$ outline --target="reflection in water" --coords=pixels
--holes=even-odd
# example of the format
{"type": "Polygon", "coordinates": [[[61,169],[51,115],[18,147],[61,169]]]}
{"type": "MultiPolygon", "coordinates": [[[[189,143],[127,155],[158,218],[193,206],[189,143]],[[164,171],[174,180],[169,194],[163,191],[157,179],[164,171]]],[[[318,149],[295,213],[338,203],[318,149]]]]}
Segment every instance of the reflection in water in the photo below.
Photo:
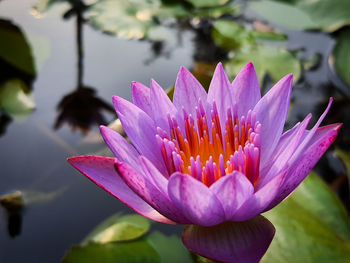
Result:
{"type": "Polygon", "coordinates": [[[69,124],[73,130],[80,129],[82,133],[86,134],[89,130],[89,129],[94,123],[95,125],[108,124],[103,115],[103,110],[108,111],[112,113],[114,112],[113,108],[108,104],[96,96],[95,90],[89,87],[80,86],[78,89],[67,95],[63,97],[58,106],[58,110],[60,111],[55,123],[55,129],[59,129],[65,122],[69,124]]]}
{"type": "Polygon", "coordinates": [[[24,206],[24,203],[21,192],[17,191],[16,192],[0,197],[0,204],[5,210],[7,215],[8,223],[8,227],[7,225],[9,235],[13,238],[19,235],[20,235],[21,231],[22,221],[22,214],[24,206]]]}
{"type": "Polygon", "coordinates": [[[7,126],[11,123],[12,119],[7,113],[3,112],[1,112],[0,115],[0,136],[4,135],[6,131],[7,126]]]}
{"type": "Polygon", "coordinates": [[[104,111],[114,113],[114,108],[100,98],[96,96],[96,91],[91,87],[85,86],[83,83],[83,73],[84,68],[83,63],[84,56],[83,41],[83,25],[84,21],[83,14],[87,7],[80,1],[76,1],[70,10],[65,13],[64,18],[68,18],[75,14],[76,18],[76,39],[78,63],[77,64],[77,89],[63,97],[57,107],[59,113],[54,126],[55,129],[59,129],[65,122],[74,130],[78,129],[85,135],[93,125],[106,125],[107,122],[103,114],[104,111]]]}

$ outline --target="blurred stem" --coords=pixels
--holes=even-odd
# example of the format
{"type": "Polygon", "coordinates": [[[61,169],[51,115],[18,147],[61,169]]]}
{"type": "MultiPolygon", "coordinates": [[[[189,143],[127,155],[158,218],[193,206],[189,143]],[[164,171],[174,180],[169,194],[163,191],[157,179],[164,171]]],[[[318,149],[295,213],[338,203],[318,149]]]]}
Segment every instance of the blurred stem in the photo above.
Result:
{"type": "Polygon", "coordinates": [[[83,61],[84,57],[83,42],[83,22],[82,10],[78,8],[77,9],[76,30],[76,39],[78,58],[78,79],[77,77],[78,85],[77,84],[78,90],[81,86],[82,88],[83,78],[83,61]]]}

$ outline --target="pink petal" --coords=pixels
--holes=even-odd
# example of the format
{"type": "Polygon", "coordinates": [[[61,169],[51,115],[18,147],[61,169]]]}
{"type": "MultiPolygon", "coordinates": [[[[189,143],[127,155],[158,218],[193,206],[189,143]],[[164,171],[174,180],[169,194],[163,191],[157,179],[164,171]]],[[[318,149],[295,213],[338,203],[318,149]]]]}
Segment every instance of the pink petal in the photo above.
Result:
{"type": "Polygon", "coordinates": [[[152,109],[153,119],[155,122],[156,126],[157,126],[168,132],[168,134],[170,133],[168,121],[168,115],[170,115],[170,117],[176,117],[178,113],[177,110],[163,89],[156,81],[152,79],[151,82],[151,105],[152,109]]]}
{"type": "Polygon", "coordinates": [[[281,186],[277,195],[271,203],[265,210],[266,211],[274,207],[294,191],[297,186],[301,183],[310,172],[324,153],[333,142],[334,141],[341,126],[341,124],[334,124],[322,127],[318,129],[314,135],[305,148],[305,150],[294,162],[290,164],[290,169],[287,174],[285,180],[281,186]]]}
{"type": "Polygon", "coordinates": [[[270,156],[274,150],[281,136],[286,119],[288,111],[292,88],[293,76],[290,74],[281,79],[270,91],[261,98],[254,108],[254,112],[255,112],[257,116],[257,120],[261,123],[262,127],[261,134],[261,166],[264,167],[266,162],[270,159],[270,156]]]}
{"type": "Polygon", "coordinates": [[[121,178],[116,171],[114,166],[115,158],[96,156],[80,156],[76,157],[68,158],[68,162],[86,176],[92,181],[99,186],[108,192],[133,209],[138,213],[146,217],[159,222],[171,224],[175,224],[172,221],[160,214],[145,202],[128,187],[121,178]]]}
{"type": "MultiPolygon", "coordinates": [[[[182,108],[184,108],[188,114],[192,114],[192,116],[196,116],[195,106],[197,106],[200,99],[205,104],[207,100],[207,94],[205,90],[196,78],[192,75],[190,71],[183,67],[181,67],[179,72],[177,78],[175,85],[175,89],[173,98],[173,102],[179,112],[182,112],[182,108]]],[[[203,104],[204,108],[207,107],[203,104]]]]}
{"type": "Polygon", "coordinates": [[[246,116],[247,112],[253,109],[261,97],[259,84],[255,70],[253,64],[250,62],[240,71],[232,83],[232,100],[237,107],[238,116],[246,116]]]}
{"type": "Polygon", "coordinates": [[[150,89],[146,86],[141,83],[134,81],[132,83],[132,97],[133,103],[141,109],[150,116],[152,116],[152,112],[150,100],[150,89]]]}
{"type": "Polygon", "coordinates": [[[225,220],[225,214],[220,202],[212,192],[201,182],[186,174],[175,173],[170,176],[168,187],[169,196],[178,207],[182,210],[184,214],[191,222],[191,224],[206,226],[210,226],[218,224],[225,220]]]}
{"type": "Polygon", "coordinates": [[[160,190],[151,182],[147,176],[144,176],[129,165],[125,163],[116,162],[116,166],[119,173],[123,179],[126,184],[139,196],[151,206],[155,209],[161,214],[173,221],[177,223],[184,224],[190,223],[183,214],[173,203],[169,198],[167,194],[160,190]]]}
{"type": "Polygon", "coordinates": [[[282,135],[280,140],[274,152],[271,157],[271,163],[269,171],[265,174],[261,174],[261,179],[259,178],[258,188],[264,185],[268,182],[281,171],[287,168],[288,162],[295,152],[303,138],[308,124],[311,118],[311,113],[303,121],[303,122],[296,126],[296,128],[291,130],[289,133],[282,135]]]}
{"type": "Polygon", "coordinates": [[[139,167],[140,163],[138,158],[139,154],[133,146],[122,136],[117,132],[105,126],[100,126],[101,135],[106,143],[118,160],[128,163],[134,167],[139,167]]]}
{"type": "Polygon", "coordinates": [[[279,190],[286,175],[287,171],[283,171],[272,179],[271,181],[266,184],[260,189],[252,195],[252,197],[245,202],[237,211],[232,217],[232,221],[241,221],[248,220],[260,214],[270,204],[272,200],[274,200],[279,192],[279,190]]]}
{"type": "Polygon", "coordinates": [[[143,174],[149,179],[154,186],[158,188],[159,192],[160,190],[164,195],[168,195],[168,192],[167,188],[168,184],[168,179],[162,174],[159,171],[148,159],[143,156],[140,156],[140,160],[141,166],[143,170],[143,174]]]}
{"type": "Polygon", "coordinates": [[[160,150],[156,147],[157,143],[155,136],[156,132],[156,128],[154,123],[152,119],[143,111],[139,108],[126,100],[118,96],[114,96],[113,101],[116,111],[126,133],[133,144],[140,153],[145,156],[163,173],[168,173],[163,162],[160,150]]]}
{"type": "Polygon", "coordinates": [[[232,108],[233,104],[231,97],[231,84],[227,76],[221,63],[218,64],[216,68],[212,79],[210,85],[207,99],[208,103],[212,105],[215,101],[220,119],[221,125],[222,130],[224,130],[224,125],[227,118],[227,109],[232,108]]]}
{"type": "Polygon", "coordinates": [[[220,202],[225,212],[225,219],[229,221],[242,204],[250,198],[251,198],[254,193],[254,188],[250,182],[246,177],[246,176],[239,172],[235,172],[225,176],[210,186],[210,190],[215,194],[217,198],[220,202]]]}
{"type": "Polygon", "coordinates": [[[185,246],[192,251],[203,256],[220,262],[237,263],[258,263],[267,250],[275,234],[275,228],[267,219],[262,216],[258,216],[248,221],[240,222],[228,222],[212,227],[205,227],[193,225],[186,226],[182,234],[182,239],[185,246]]]}
{"type": "Polygon", "coordinates": [[[327,114],[330,108],[333,101],[333,98],[330,98],[329,101],[328,105],[326,109],[322,115],[320,117],[317,122],[311,130],[306,133],[307,134],[297,149],[294,153],[292,159],[288,161],[290,162],[288,163],[293,163],[299,156],[301,154],[306,150],[306,146],[309,144],[318,128],[327,114]]]}

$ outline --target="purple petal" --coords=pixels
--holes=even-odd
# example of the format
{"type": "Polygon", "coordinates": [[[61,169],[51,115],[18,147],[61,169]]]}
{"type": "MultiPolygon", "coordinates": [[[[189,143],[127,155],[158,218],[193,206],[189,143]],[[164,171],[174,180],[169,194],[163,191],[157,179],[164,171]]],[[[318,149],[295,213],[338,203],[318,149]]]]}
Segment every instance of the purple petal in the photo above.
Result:
{"type": "Polygon", "coordinates": [[[228,222],[212,227],[203,227],[194,225],[186,226],[182,234],[182,239],[185,246],[190,250],[205,257],[221,262],[238,263],[258,263],[267,250],[275,234],[275,228],[267,219],[262,216],[258,216],[248,221],[242,222],[228,222]]]}
{"type": "Polygon", "coordinates": [[[68,158],[68,162],[86,176],[92,181],[99,186],[108,192],[133,209],[138,213],[146,217],[156,221],[171,224],[175,224],[172,221],[160,214],[145,202],[128,187],[124,182],[116,171],[114,166],[115,158],[95,156],[80,156],[76,157],[68,158]]]}
{"type": "Polygon", "coordinates": [[[253,64],[250,62],[241,70],[232,83],[233,92],[232,93],[232,100],[237,107],[238,116],[246,116],[247,112],[253,109],[261,97],[259,84],[258,80],[253,64]]]}
{"type": "Polygon", "coordinates": [[[168,195],[168,191],[167,189],[168,183],[168,179],[162,174],[159,171],[148,159],[143,156],[140,156],[140,161],[144,174],[151,182],[154,186],[158,188],[158,190],[162,192],[164,195],[168,195]]]}
{"type": "Polygon", "coordinates": [[[334,125],[325,126],[318,129],[314,135],[305,148],[305,151],[291,164],[290,169],[287,174],[285,180],[281,186],[277,195],[267,208],[264,210],[266,211],[272,208],[278,204],[290,194],[294,191],[297,186],[301,183],[310,172],[315,165],[324,153],[333,142],[334,141],[341,126],[341,124],[332,124],[334,125]]]}
{"type": "Polygon", "coordinates": [[[262,187],[258,191],[254,193],[254,195],[243,204],[232,217],[232,221],[241,221],[248,220],[256,216],[262,212],[276,197],[279,192],[280,187],[286,175],[287,171],[283,171],[262,187]]]}
{"type": "Polygon", "coordinates": [[[310,142],[312,140],[315,133],[320,125],[327,114],[330,108],[333,101],[333,98],[330,98],[329,101],[328,105],[326,109],[322,115],[320,117],[317,122],[311,130],[306,132],[307,135],[305,137],[297,149],[294,153],[292,158],[289,162],[289,163],[293,163],[299,156],[301,154],[303,154],[306,149],[306,147],[310,142]]]}
{"type": "Polygon", "coordinates": [[[215,101],[217,107],[220,119],[222,131],[224,128],[225,122],[227,118],[227,109],[231,108],[232,110],[233,104],[231,98],[231,84],[227,76],[221,63],[218,63],[211,81],[208,94],[208,103],[212,105],[215,101]]]}
{"type": "Polygon", "coordinates": [[[274,150],[281,136],[287,115],[288,111],[292,88],[293,76],[290,74],[281,79],[264,97],[262,97],[254,108],[254,112],[255,112],[257,116],[257,120],[261,123],[262,127],[261,134],[261,166],[264,167],[266,162],[270,159],[270,156],[274,150]]]}
{"type": "Polygon", "coordinates": [[[156,125],[169,133],[168,114],[172,117],[176,117],[177,115],[177,110],[163,89],[156,81],[152,79],[151,82],[151,105],[152,109],[153,119],[154,120],[156,125]]]}
{"type": "Polygon", "coordinates": [[[132,83],[132,97],[133,103],[141,109],[150,116],[152,116],[152,112],[150,100],[150,89],[146,86],[141,83],[134,81],[132,83]]]}
{"type": "Polygon", "coordinates": [[[219,201],[220,201],[225,212],[225,219],[229,221],[240,206],[246,201],[251,198],[254,193],[254,188],[250,182],[246,177],[246,176],[239,172],[235,172],[225,176],[210,186],[210,190],[215,194],[219,201]]]}
{"type": "Polygon", "coordinates": [[[178,207],[182,210],[184,214],[191,222],[193,224],[205,226],[210,226],[218,224],[225,220],[225,214],[220,202],[212,192],[204,184],[190,176],[190,175],[178,173],[174,173],[169,179],[168,188],[169,196],[178,207]]]}
{"type": "Polygon", "coordinates": [[[101,134],[104,140],[110,149],[117,158],[119,161],[128,163],[131,165],[136,168],[140,166],[140,163],[138,158],[139,154],[133,146],[122,136],[117,132],[105,126],[100,126],[100,128],[101,134]]]}
{"type": "Polygon", "coordinates": [[[303,122],[298,125],[290,132],[285,135],[282,135],[280,140],[273,154],[270,159],[271,159],[271,163],[269,171],[265,174],[259,175],[263,178],[260,179],[257,187],[259,188],[268,182],[281,171],[286,169],[288,164],[289,159],[292,157],[295,151],[300,144],[303,138],[308,124],[310,120],[312,115],[310,113],[303,121],[303,122]]]}
{"type": "Polygon", "coordinates": [[[160,190],[150,181],[148,177],[144,176],[129,165],[125,163],[116,162],[116,166],[119,173],[123,179],[126,184],[139,196],[151,206],[155,209],[161,214],[173,221],[177,223],[184,224],[190,223],[183,214],[173,203],[169,198],[167,194],[160,190]]]}
{"type": "Polygon", "coordinates": [[[136,106],[120,97],[114,95],[113,101],[116,111],[126,133],[133,144],[140,153],[145,156],[163,173],[168,173],[164,165],[160,150],[156,148],[157,142],[155,136],[156,132],[156,128],[153,121],[146,113],[136,106]]]}
{"type": "MultiPolygon", "coordinates": [[[[192,116],[196,116],[195,106],[197,106],[200,99],[205,104],[207,100],[207,94],[205,90],[195,77],[185,68],[181,67],[180,71],[179,71],[175,85],[175,89],[173,98],[173,102],[179,112],[182,112],[182,108],[184,108],[188,114],[192,114],[192,116]]],[[[204,108],[207,107],[203,104],[204,108]]]]}

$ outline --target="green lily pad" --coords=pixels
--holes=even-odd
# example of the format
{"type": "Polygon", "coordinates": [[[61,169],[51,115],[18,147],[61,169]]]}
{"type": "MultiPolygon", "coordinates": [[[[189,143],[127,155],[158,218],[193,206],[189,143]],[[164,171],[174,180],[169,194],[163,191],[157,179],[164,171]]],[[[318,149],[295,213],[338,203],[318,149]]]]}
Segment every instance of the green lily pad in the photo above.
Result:
{"type": "Polygon", "coordinates": [[[156,24],[153,20],[155,9],[161,4],[156,0],[145,1],[141,0],[103,0],[98,2],[90,8],[87,14],[94,26],[108,33],[114,34],[122,38],[131,38],[140,39],[145,37],[148,31],[152,26],[156,26],[156,24]]]}
{"type": "Polygon", "coordinates": [[[147,233],[150,227],[150,221],[144,217],[137,215],[132,215],[120,216],[120,214],[115,214],[104,221],[99,225],[83,240],[82,244],[86,244],[91,241],[104,244],[105,243],[121,241],[127,241],[136,239],[142,236],[147,233]]]}
{"type": "Polygon", "coordinates": [[[338,75],[349,85],[350,85],[350,66],[349,68],[350,62],[350,30],[348,29],[344,31],[337,37],[337,42],[334,48],[331,62],[333,62],[334,68],[338,75]]]}
{"type": "Polygon", "coordinates": [[[179,237],[174,235],[170,236],[166,236],[160,232],[156,231],[148,235],[146,239],[148,243],[152,245],[152,246],[157,252],[160,256],[162,263],[192,263],[193,261],[189,252],[184,246],[181,241],[179,237]]]}
{"type": "Polygon", "coordinates": [[[225,64],[225,68],[230,77],[234,78],[245,65],[250,62],[253,62],[259,80],[262,85],[265,75],[268,74],[275,84],[278,81],[284,76],[291,73],[294,75],[294,83],[299,79],[301,72],[301,66],[299,60],[292,54],[285,49],[276,47],[258,44],[253,47],[249,49],[245,49],[238,52],[236,54],[232,59],[225,64]]]}
{"type": "Polygon", "coordinates": [[[263,0],[259,1],[253,1],[248,5],[252,10],[271,22],[284,26],[288,28],[297,30],[310,29],[317,29],[329,32],[333,32],[346,25],[350,25],[350,1],[346,0],[328,0],[282,1],[263,0]]]}
{"type": "Polygon", "coordinates": [[[261,261],[263,263],[267,262],[272,263],[282,262],[286,263],[299,262],[311,263],[346,262],[350,262],[350,222],[344,207],[335,195],[321,179],[315,174],[311,173],[308,177],[295,192],[294,194],[275,208],[264,214],[274,225],[276,229],[276,234],[269,249],[261,261]]]}
{"type": "Polygon", "coordinates": [[[229,0],[185,0],[190,3],[194,6],[198,8],[209,7],[213,7],[222,5],[226,4],[229,0]]]}
{"type": "Polygon", "coordinates": [[[90,243],[86,246],[73,246],[71,250],[63,257],[62,263],[101,263],[99,262],[108,263],[161,263],[160,258],[156,251],[145,240],[142,239],[130,242],[114,243],[101,244],[95,243],[90,243]]]}
{"type": "MultiPolygon", "coordinates": [[[[146,38],[152,40],[156,27],[159,32],[159,26],[162,26],[162,19],[176,18],[185,18],[190,19],[194,17],[201,18],[215,18],[225,14],[232,14],[237,13],[238,9],[237,5],[233,3],[227,3],[227,0],[221,0],[193,1],[193,9],[187,3],[176,2],[166,3],[159,0],[101,0],[90,7],[87,13],[87,17],[96,28],[108,33],[116,35],[121,38],[134,39],[141,39],[146,38]],[[203,6],[212,8],[202,8],[203,6]]],[[[159,33],[157,34],[157,40],[159,40],[159,33]]],[[[163,38],[161,40],[168,40],[163,38]]]]}
{"type": "Polygon", "coordinates": [[[219,20],[214,22],[213,26],[212,37],[215,43],[226,50],[233,50],[241,47],[246,44],[253,44],[255,41],[255,39],[248,30],[246,30],[244,26],[238,25],[240,24],[227,20],[219,20]]]}
{"type": "Polygon", "coordinates": [[[335,151],[336,155],[341,159],[345,166],[347,175],[348,177],[349,189],[350,187],[350,153],[348,152],[343,151],[339,148],[336,148],[335,151]]]}
{"type": "Polygon", "coordinates": [[[0,59],[5,61],[14,67],[27,74],[31,76],[36,76],[36,71],[34,62],[30,47],[27,40],[21,30],[15,25],[8,21],[0,19],[0,59]]]}
{"type": "Polygon", "coordinates": [[[18,79],[12,79],[0,85],[0,109],[4,110],[9,114],[14,117],[19,116],[25,116],[34,111],[35,105],[32,99],[28,93],[28,89],[26,85],[22,80],[18,79]]]}

